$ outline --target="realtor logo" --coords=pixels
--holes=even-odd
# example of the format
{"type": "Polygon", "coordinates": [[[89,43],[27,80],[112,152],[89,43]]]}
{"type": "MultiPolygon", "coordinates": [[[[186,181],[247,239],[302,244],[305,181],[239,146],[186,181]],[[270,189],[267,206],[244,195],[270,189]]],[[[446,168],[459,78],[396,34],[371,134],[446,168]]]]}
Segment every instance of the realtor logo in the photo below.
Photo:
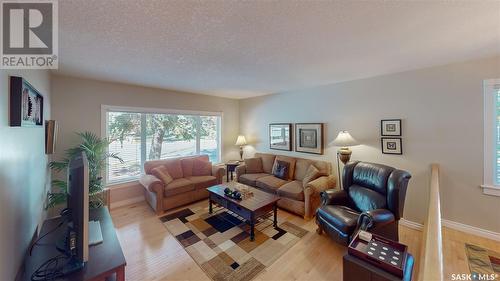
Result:
{"type": "Polygon", "coordinates": [[[1,1],[1,13],[2,17],[1,24],[1,50],[0,57],[2,69],[57,69],[58,65],[58,23],[57,19],[58,13],[57,4],[57,0],[51,0],[47,1],[1,1]]]}

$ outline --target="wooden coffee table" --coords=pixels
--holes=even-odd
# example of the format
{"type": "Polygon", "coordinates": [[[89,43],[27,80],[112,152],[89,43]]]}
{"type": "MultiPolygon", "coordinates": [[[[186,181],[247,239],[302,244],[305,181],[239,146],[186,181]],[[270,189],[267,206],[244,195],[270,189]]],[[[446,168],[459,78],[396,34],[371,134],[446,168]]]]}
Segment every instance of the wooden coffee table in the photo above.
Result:
{"type": "Polygon", "coordinates": [[[209,196],[209,213],[213,214],[213,203],[214,203],[235,213],[246,220],[246,221],[250,226],[250,241],[254,241],[255,235],[254,230],[257,218],[261,217],[268,214],[272,211],[273,213],[273,226],[277,228],[277,203],[280,198],[276,195],[265,192],[252,187],[237,183],[230,183],[213,186],[208,188],[209,196]],[[224,194],[224,190],[227,186],[233,190],[238,186],[247,187],[253,194],[240,200],[232,199],[224,194]]]}

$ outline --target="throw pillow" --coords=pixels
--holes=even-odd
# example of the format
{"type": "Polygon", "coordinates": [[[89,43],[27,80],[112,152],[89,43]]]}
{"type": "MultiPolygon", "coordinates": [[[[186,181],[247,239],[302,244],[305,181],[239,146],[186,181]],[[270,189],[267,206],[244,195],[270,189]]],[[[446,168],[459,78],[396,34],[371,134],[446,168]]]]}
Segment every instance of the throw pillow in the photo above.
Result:
{"type": "Polygon", "coordinates": [[[289,176],[289,169],[290,163],[288,162],[282,161],[277,159],[273,168],[273,174],[274,176],[283,180],[288,180],[289,176]]]}
{"type": "Polygon", "coordinates": [[[263,167],[262,158],[248,158],[244,160],[246,167],[246,173],[263,173],[263,167]]]}
{"type": "Polygon", "coordinates": [[[289,156],[277,155],[275,159],[275,164],[277,160],[278,161],[284,161],[289,163],[289,173],[288,178],[290,179],[294,179],[295,172],[296,158],[290,157],[289,156]]]}
{"type": "Polygon", "coordinates": [[[168,172],[167,167],[163,166],[165,165],[161,165],[151,170],[152,175],[156,176],[159,179],[166,185],[167,185],[173,181],[174,180],[170,174],[168,172]]]}
{"type": "Polygon", "coordinates": [[[193,176],[210,176],[212,173],[212,163],[199,159],[195,159],[193,162],[193,176]]]}
{"type": "Polygon", "coordinates": [[[310,182],[318,178],[322,175],[318,169],[313,165],[311,164],[308,168],[305,175],[303,179],[303,187],[305,188],[309,182],[310,182]]]}

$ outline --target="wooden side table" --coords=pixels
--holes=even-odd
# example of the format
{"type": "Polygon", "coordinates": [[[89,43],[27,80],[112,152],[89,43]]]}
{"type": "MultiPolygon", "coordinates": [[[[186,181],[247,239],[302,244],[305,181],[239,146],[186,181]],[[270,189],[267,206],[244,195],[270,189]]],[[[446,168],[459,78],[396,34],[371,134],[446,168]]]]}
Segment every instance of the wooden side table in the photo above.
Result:
{"type": "Polygon", "coordinates": [[[226,167],[226,179],[228,183],[230,180],[230,178],[232,182],[233,180],[233,172],[235,172],[236,167],[241,164],[242,161],[232,161],[225,163],[226,167]]]}

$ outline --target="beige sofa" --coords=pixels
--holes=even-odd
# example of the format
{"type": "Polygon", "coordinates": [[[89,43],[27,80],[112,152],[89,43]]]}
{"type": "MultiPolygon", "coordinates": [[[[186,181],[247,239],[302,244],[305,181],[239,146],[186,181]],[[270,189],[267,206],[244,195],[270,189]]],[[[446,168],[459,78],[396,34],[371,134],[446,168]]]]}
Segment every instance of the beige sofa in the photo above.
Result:
{"type": "Polygon", "coordinates": [[[260,153],[256,153],[254,158],[262,158],[262,166],[260,172],[253,171],[247,171],[247,164],[239,165],[236,169],[237,181],[244,184],[250,185],[265,191],[279,195],[281,198],[277,205],[282,208],[309,219],[314,216],[316,210],[320,204],[320,198],[319,193],[324,190],[335,188],[336,184],[336,179],[332,174],[332,170],[331,163],[327,162],[270,154],[260,153]],[[277,160],[285,161],[289,163],[289,180],[284,180],[276,177],[272,175],[274,165],[277,160]],[[320,176],[304,184],[303,181],[311,164],[320,172],[320,176]]]}
{"type": "Polygon", "coordinates": [[[147,161],[144,165],[144,170],[145,174],[141,176],[140,182],[145,189],[144,191],[145,199],[158,215],[162,214],[166,210],[191,203],[208,197],[207,187],[222,183],[225,170],[223,166],[212,166],[207,155],[189,157],[147,161]],[[168,183],[166,183],[158,177],[158,168],[161,171],[167,170],[168,183]]]}

